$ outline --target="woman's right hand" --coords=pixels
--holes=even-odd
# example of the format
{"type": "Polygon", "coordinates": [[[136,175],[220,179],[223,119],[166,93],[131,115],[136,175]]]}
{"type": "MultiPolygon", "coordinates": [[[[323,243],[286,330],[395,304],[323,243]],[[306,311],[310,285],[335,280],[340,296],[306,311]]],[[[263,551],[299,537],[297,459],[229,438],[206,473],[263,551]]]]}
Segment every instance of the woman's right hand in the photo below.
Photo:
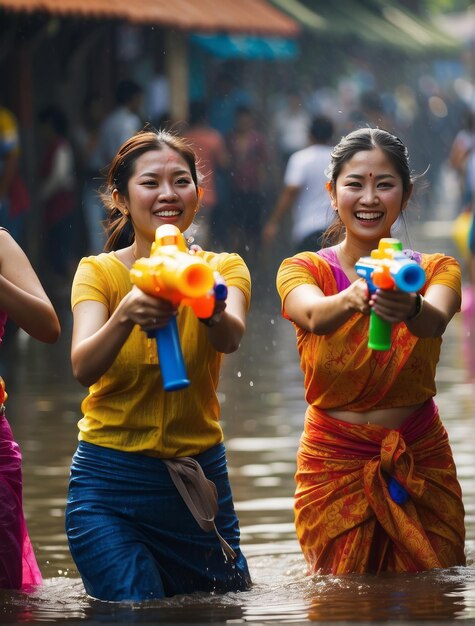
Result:
{"type": "Polygon", "coordinates": [[[111,366],[136,324],[145,331],[165,326],[171,318],[177,314],[176,308],[166,300],[150,296],[141,291],[138,287],[134,286],[122,300],[110,318],[108,309],[105,304],[96,301],[88,300],[80,302],[73,308],[73,316],[74,320],[71,355],[73,374],[80,383],[88,387],[95,383],[111,366]]]}
{"type": "Polygon", "coordinates": [[[121,312],[121,321],[130,321],[140,326],[143,331],[147,331],[156,328],[161,328],[165,327],[172,317],[177,316],[177,307],[167,300],[160,298],[151,296],[145,293],[134,285],[132,289],[124,298],[120,306],[121,312]]]}
{"type": "Polygon", "coordinates": [[[371,313],[371,307],[369,303],[370,297],[368,286],[366,282],[362,277],[352,283],[345,291],[348,307],[354,312],[358,312],[367,315],[371,313]]]}

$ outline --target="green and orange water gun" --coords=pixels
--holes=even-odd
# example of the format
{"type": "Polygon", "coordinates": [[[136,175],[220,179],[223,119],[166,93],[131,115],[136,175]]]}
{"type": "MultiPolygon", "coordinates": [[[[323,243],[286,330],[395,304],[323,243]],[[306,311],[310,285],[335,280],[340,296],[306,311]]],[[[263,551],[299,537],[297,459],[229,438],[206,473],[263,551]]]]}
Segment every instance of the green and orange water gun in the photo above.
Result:
{"type": "MultiPolygon", "coordinates": [[[[418,292],[424,284],[426,278],[424,270],[417,262],[409,258],[403,251],[402,244],[399,240],[392,238],[382,238],[379,243],[378,248],[372,251],[370,257],[362,257],[355,265],[356,273],[366,280],[370,293],[374,293],[377,289],[388,290],[397,289],[407,292],[418,292]]],[[[369,328],[368,347],[374,350],[390,350],[391,344],[392,324],[384,320],[371,310],[369,328]]]]}

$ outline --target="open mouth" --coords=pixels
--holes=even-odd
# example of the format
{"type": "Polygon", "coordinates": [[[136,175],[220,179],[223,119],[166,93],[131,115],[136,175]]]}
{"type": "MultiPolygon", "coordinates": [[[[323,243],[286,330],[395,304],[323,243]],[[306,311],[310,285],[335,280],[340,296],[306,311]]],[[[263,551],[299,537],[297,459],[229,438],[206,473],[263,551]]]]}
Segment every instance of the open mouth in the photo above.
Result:
{"type": "Polygon", "coordinates": [[[373,222],[378,220],[382,218],[384,214],[383,212],[359,212],[355,214],[355,216],[358,220],[365,222],[373,222]]]}
{"type": "Polygon", "coordinates": [[[181,214],[181,211],[177,210],[163,210],[161,211],[155,212],[154,215],[160,218],[166,218],[175,217],[181,214]]]}

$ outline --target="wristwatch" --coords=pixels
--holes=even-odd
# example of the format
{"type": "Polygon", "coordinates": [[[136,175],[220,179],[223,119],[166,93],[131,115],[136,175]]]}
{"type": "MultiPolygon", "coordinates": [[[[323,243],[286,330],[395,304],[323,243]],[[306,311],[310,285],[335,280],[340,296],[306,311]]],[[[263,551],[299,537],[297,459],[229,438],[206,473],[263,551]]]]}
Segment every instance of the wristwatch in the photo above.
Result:
{"type": "Polygon", "coordinates": [[[424,299],[424,297],[419,293],[417,293],[416,296],[415,307],[415,311],[412,315],[407,318],[407,321],[411,321],[415,319],[421,315],[423,307],[424,299]]]}

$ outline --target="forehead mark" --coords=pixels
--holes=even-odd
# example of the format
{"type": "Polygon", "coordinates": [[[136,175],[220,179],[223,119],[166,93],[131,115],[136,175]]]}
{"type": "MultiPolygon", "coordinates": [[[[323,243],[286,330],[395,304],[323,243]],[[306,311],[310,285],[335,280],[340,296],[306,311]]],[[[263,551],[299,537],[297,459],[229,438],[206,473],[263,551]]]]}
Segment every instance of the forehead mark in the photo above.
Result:
{"type": "Polygon", "coordinates": [[[372,177],[373,176],[372,172],[369,172],[369,177],[372,177]]]}

